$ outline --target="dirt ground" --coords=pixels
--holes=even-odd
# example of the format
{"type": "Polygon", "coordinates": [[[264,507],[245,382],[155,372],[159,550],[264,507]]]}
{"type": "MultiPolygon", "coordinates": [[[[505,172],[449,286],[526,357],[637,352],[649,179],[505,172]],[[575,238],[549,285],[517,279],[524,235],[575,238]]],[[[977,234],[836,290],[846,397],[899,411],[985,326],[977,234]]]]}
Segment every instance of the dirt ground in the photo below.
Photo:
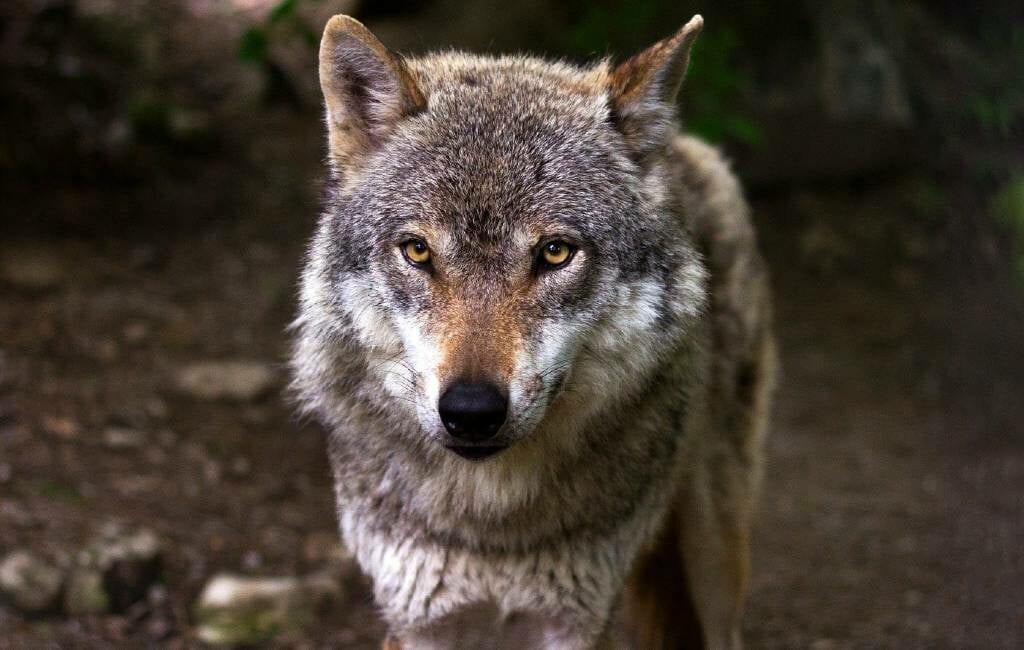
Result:
{"type": "MultiPolygon", "coordinates": [[[[300,119],[269,113],[236,127],[214,156],[185,154],[164,168],[152,159],[131,162],[137,172],[115,182],[93,182],[104,170],[63,181],[3,182],[1,256],[40,262],[50,277],[33,288],[0,281],[0,554],[27,547],[56,562],[71,556],[109,520],[151,527],[164,538],[166,601],[151,611],[99,616],[25,618],[0,604],[0,647],[191,647],[197,645],[193,604],[204,583],[219,570],[254,575],[294,575],[317,570],[336,532],[322,430],[295,419],[283,391],[297,267],[316,212],[322,140],[315,111],[300,119]],[[271,365],[274,389],[257,401],[198,401],[176,389],[174,378],[185,364],[213,359],[252,360],[271,365]]],[[[752,194],[762,245],[773,271],[783,367],[762,506],[754,542],[754,569],[744,635],[750,648],[1024,648],[1024,433],[1021,428],[1020,338],[998,302],[971,284],[949,283],[946,243],[929,226],[927,201],[914,201],[922,179],[901,174],[842,187],[777,188],[752,194]]],[[[383,632],[360,577],[349,577],[343,598],[325,611],[307,633],[286,643],[306,647],[373,648],[383,632]]]]}

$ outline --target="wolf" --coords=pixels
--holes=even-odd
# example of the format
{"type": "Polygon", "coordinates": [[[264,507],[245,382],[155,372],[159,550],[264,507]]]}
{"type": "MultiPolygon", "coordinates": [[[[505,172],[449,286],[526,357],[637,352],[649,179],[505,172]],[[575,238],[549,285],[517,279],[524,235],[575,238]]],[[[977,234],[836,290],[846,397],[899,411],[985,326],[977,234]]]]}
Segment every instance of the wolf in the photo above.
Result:
{"type": "Polygon", "coordinates": [[[739,183],[717,150],[680,130],[674,105],[702,19],[697,15],[678,32],[616,66],[605,60],[584,67],[525,56],[487,57],[452,51],[412,58],[393,53],[351,16],[335,16],[325,26],[319,54],[319,75],[324,98],[329,172],[320,219],[304,262],[291,366],[298,400],[326,427],[342,539],[371,580],[390,649],[451,648],[739,647],[751,524],[762,472],[762,455],[776,365],[768,279],[739,183]]]}

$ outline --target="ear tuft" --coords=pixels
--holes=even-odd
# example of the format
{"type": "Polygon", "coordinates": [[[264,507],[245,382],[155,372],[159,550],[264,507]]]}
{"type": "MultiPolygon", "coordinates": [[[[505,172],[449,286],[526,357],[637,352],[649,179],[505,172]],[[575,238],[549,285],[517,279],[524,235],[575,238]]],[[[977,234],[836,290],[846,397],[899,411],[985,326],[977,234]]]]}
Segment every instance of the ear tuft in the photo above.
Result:
{"type": "Polygon", "coordinates": [[[320,47],[319,60],[320,83],[325,98],[330,154],[336,173],[347,171],[358,165],[360,159],[379,146],[391,133],[399,121],[426,108],[426,100],[415,79],[402,57],[391,52],[360,22],[348,16],[336,14],[326,25],[320,47]]]}
{"type": "Polygon", "coordinates": [[[620,128],[640,154],[665,135],[666,123],[674,111],[674,102],[686,71],[692,46],[703,26],[703,17],[696,15],[674,35],[658,42],[616,67],[609,79],[612,109],[620,128]]]}

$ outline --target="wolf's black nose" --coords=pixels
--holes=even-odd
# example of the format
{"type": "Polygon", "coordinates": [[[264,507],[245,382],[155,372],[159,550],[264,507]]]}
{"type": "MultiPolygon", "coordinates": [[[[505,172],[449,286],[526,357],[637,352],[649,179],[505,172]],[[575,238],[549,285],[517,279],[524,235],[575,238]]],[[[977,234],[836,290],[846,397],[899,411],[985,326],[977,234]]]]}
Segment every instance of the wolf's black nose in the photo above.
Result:
{"type": "Polygon", "coordinates": [[[495,385],[484,383],[469,383],[459,382],[451,385],[442,395],[438,404],[439,415],[447,431],[456,439],[466,442],[480,442],[488,440],[494,436],[505,420],[507,412],[507,400],[495,385]]]}

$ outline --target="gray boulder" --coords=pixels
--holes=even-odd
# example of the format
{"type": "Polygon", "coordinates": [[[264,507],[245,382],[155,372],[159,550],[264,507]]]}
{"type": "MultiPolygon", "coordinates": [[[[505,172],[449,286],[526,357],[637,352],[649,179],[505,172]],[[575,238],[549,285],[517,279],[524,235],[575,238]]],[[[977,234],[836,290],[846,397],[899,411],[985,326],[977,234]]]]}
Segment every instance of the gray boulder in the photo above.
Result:
{"type": "Polygon", "coordinates": [[[214,645],[254,645],[266,643],[283,636],[299,633],[314,621],[318,609],[340,597],[340,584],[327,573],[318,573],[303,577],[250,577],[222,574],[215,575],[205,587],[196,605],[197,633],[202,642],[214,645]]]}

